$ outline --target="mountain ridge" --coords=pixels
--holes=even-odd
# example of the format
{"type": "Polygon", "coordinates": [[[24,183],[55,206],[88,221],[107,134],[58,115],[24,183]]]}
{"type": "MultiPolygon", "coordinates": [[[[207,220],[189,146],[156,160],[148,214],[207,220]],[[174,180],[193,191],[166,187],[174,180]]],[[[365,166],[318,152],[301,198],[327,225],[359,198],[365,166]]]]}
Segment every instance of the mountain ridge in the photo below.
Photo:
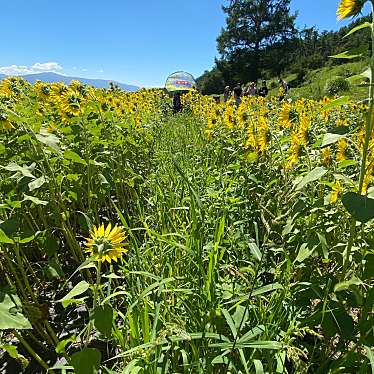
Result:
{"type": "MultiPolygon", "coordinates": [[[[90,85],[99,88],[109,88],[109,81],[126,91],[133,92],[137,91],[141,87],[126,84],[110,80],[89,78],[82,78],[78,77],[66,76],[52,72],[44,72],[42,73],[37,73],[22,75],[18,76],[33,84],[38,80],[43,82],[50,83],[63,82],[61,83],[69,84],[73,80],[77,80],[84,84],[90,85]]],[[[8,75],[0,74],[0,80],[8,77],[8,75]]]]}

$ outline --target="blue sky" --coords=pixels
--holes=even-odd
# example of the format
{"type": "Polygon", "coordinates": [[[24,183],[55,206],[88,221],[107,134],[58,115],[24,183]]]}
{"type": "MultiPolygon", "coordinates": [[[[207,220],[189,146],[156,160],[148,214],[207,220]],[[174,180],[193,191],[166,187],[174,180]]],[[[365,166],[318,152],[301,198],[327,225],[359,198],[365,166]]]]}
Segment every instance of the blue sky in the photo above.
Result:
{"type": "MultiPolygon", "coordinates": [[[[162,86],[168,74],[177,70],[187,70],[197,77],[205,70],[211,68],[217,55],[216,38],[225,23],[225,17],[220,5],[228,2],[224,0],[101,0],[65,0],[61,1],[41,0],[4,0],[0,2],[1,19],[1,37],[0,73],[19,73],[52,71],[71,76],[109,79],[142,86],[162,86]]],[[[335,16],[338,0],[291,0],[292,9],[299,12],[298,25],[316,26],[320,29],[336,29],[345,23],[338,23],[335,16]]]]}

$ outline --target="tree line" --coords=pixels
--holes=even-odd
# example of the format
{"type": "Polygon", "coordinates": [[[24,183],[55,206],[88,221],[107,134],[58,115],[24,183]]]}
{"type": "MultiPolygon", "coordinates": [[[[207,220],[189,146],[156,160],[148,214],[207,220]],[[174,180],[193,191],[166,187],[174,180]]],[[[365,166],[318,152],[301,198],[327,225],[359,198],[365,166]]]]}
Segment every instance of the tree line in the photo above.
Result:
{"type": "Polygon", "coordinates": [[[276,77],[290,73],[296,73],[300,84],[308,70],[320,68],[328,65],[341,64],[347,61],[331,58],[330,56],[349,50],[355,49],[363,55],[368,55],[370,46],[370,32],[367,28],[345,37],[349,30],[365,21],[370,21],[370,16],[362,17],[337,31],[320,31],[315,27],[305,27],[301,29],[296,27],[297,13],[292,13],[290,9],[290,0],[231,0],[228,5],[222,7],[226,15],[226,24],[217,39],[217,45],[220,56],[215,62],[214,67],[209,71],[205,71],[203,75],[197,79],[199,86],[204,94],[212,94],[222,92],[226,85],[232,85],[276,77]]]}

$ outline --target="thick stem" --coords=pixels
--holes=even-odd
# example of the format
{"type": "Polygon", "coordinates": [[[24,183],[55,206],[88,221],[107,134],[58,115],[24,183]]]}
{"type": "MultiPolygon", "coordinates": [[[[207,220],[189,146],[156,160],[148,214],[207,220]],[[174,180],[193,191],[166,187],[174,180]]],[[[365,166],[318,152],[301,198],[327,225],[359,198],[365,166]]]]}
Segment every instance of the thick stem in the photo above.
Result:
{"type": "Polygon", "coordinates": [[[41,366],[50,373],[54,374],[54,371],[49,369],[49,367],[45,362],[33,349],[21,335],[16,331],[14,331],[14,334],[21,343],[25,348],[38,363],[41,366]]]}
{"type": "MultiPolygon", "coordinates": [[[[96,308],[98,299],[98,292],[101,280],[101,261],[98,261],[97,270],[97,275],[93,298],[93,306],[90,315],[91,318],[96,308]]],[[[87,347],[89,340],[91,334],[93,321],[90,319],[87,331],[87,336],[86,340],[85,347],[87,347]]]]}
{"type": "Polygon", "coordinates": [[[98,293],[98,292],[101,280],[101,261],[98,261],[97,274],[96,284],[94,292],[93,309],[94,311],[97,305],[98,293]]]}
{"type": "MultiPolygon", "coordinates": [[[[363,149],[360,171],[359,184],[358,193],[361,194],[362,192],[364,180],[366,172],[366,168],[368,153],[370,142],[372,135],[374,118],[373,120],[374,110],[374,89],[373,85],[374,69],[374,12],[372,12],[373,16],[373,21],[371,27],[372,48],[372,52],[370,62],[370,70],[371,74],[369,90],[369,108],[365,132],[365,139],[363,149]]],[[[374,0],[372,3],[372,8],[374,11],[374,0]]]]}

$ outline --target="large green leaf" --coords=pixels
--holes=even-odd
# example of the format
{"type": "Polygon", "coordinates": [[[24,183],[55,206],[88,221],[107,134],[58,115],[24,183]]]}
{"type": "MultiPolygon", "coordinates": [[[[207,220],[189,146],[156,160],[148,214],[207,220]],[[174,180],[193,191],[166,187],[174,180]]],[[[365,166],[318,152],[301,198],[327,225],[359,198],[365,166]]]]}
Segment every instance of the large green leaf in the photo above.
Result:
{"type": "Polygon", "coordinates": [[[339,59],[352,59],[360,57],[367,53],[367,47],[365,44],[364,46],[354,49],[337,54],[329,57],[339,59]]]}
{"type": "Polygon", "coordinates": [[[36,179],[28,184],[29,190],[32,191],[39,188],[44,184],[45,184],[47,180],[46,179],[43,175],[42,177],[36,179]]]}
{"type": "Polygon", "coordinates": [[[74,152],[70,150],[65,150],[64,154],[64,158],[67,159],[68,159],[76,163],[81,163],[79,164],[87,165],[87,163],[83,158],[82,160],[81,156],[74,152]]]}
{"type": "Polygon", "coordinates": [[[35,168],[36,164],[34,163],[30,164],[32,165],[26,166],[27,165],[21,166],[19,165],[14,162],[10,162],[7,166],[1,166],[1,168],[2,168],[9,171],[16,172],[16,174],[12,177],[15,178],[17,173],[19,175],[20,175],[34,179],[37,178],[31,173],[35,168]]]}
{"type": "Polygon", "coordinates": [[[89,287],[89,283],[88,283],[85,281],[81,281],[66,295],[61,299],[59,300],[62,304],[65,307],[70,304],[71,301],[74,300],[74,296],[75,297],[82,294],[87,291],[87,290],[89,287]]]}
{"type": "Polygon", "coordinates": [[[0,243],[14,244],[13,243],[15,242],[10,238],[8,237],[2,229],[0,229],[0,243]]]}
{"type": "Polygon", "coordinates": [[[323,140],[321,146],[322,147],[324,147],[335,143],[339,140],[343,138],[345,138],[345,136],[343,135],[331,133],[326,133],[323,138],[323,140]]]}
{"type": "Polygon", "coordinates": [[[106,304],[104,304],[104,305],[96,307],[93,313],[94,323],[95,327],[103,334],[107,337],[111,337],[113,318],[113,310],[110,305],[106,304]]]}
{"type": "Polygon", "coordinates": [[[370,362],[371,368],[371,370],[372,374],[374,374],[374,354],[371,347],[365,346],[364,345],[365,351],[365,352],[370,362]]]}
{"type": "Polygon", "coordinates": [[[261,259],[262,255],[260,250],[255,242],[250,242],[248,245],[251,253],[257,261],[261,261],[261,259]]]}
{"type": "Polygon", "coordinates": [[[359,222],[365,223],[369,221],[374,218],[374,199],[369,198],[358,194],[353,192],[349,192],[344,194],[342,198],[342,202],[347,211],[359,222]]]}
{"type": "Polygon", "coordinates": [[[333,100],[324,106],[321,110],[324,111],[330,110],[334,108],[335,107],[343,105],[348,103],[349,101],[349,96],[343,96],[333,100]]]}
{"type": "Polygon", "coordinates": [[[351,35],[356,32],[365,28],[370,28],[372,27],[372,23],[368,22],[365,22],[355,27],[348,32],[344,37],[347,37],[351,35]]]}
{"type": "Polygon", "coordinates": [[[48,146],[55,151],[59,152],[59,145],[58,147],[59,142],[59,138],[55,135],[50,133],[45,129],[41,129],[40,133],[36,135],[37,140],[44,144],[48,146]]]}
{"type": "Polygon", "coordinates": [[[80,351],[73,354],[71,358],[71,364],[74,368],[74,374],[94,374],[98,373],[101,361],[101,354],[99,350],[95,348],[85,348],[80,351]]]}
{"type": "Polygon", "coordinates": [[[296,190],[300,190],[304,188],[306,185],[310,183],[318,180],[327,173],[327,169],[326,169],[323,167],[317,167],[312,170],[306,175],[303,178],[297,185],[296,188],[296,190]]]}
{"type": "Polygon", "coordinates": [[[19,299],[16,295],[9,293],[3,290],[0,290],[0,330],[9,329],[33,329],[30,323],[22,313],[21,310],[21,303],[19,299]]]}
{"type": "Polygon", "coordinates": [[[48,203],[48,201],[44,201],[39,199],[39,198],[32,196],[31,196],[24,194],[24,198],[23,201],[30,201],[34,203],[36,205],[47,205],[48,203]]]}
{"type": "Polygon", "coordinates": [[[374,254],[367,254],[365,258],[365,265],[363,274],[363,278],[364,280],[368,280],[374,278],[374,254]]]}

